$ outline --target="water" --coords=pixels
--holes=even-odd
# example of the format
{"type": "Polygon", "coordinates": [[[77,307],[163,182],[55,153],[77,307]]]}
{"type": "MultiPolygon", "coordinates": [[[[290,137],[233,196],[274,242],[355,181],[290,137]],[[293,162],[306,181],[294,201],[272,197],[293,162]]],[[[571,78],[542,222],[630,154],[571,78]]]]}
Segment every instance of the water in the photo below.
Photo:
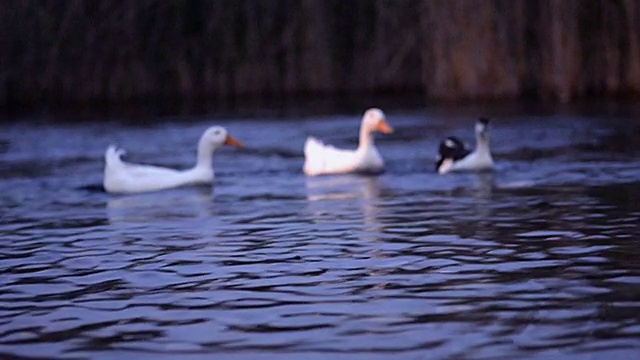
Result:
{"type": "Polygon", "coordinates": [[[450,133],[473,143],[473,117],[438,112],[387,112],[396,134],[378,137],[377,145],[387,163],[387,172],[379,177],[337,176],[307,178],[301,174],[303,140],[309,133],[337,145],[355,147],[359,117],[343,115],[307,117],[232,119],[217,118],[161,119],[150,125],[136,126],[114,121],[66,124],[27,120],[2,126],[0,138],[0,272],[0,358],[189,359],[270,357],[275,358],[472,358],[631,358],[640,355],[640,124],[634,118],[575,115],[502,117],[492,123],[492,144],[499,169],[493,173],[438,176],[432,172],[437,141],[450,133]],[[248,147],[244,149],[223,148],[214,158],[218,181],[214,188],[186,188],[133,196],[111,196],[95,189],[101,180],[103,150],[112,142],[129,150],[127,160],[181,167],[192,164],[198,135],[210,124],[221,124],[248,147]]]}

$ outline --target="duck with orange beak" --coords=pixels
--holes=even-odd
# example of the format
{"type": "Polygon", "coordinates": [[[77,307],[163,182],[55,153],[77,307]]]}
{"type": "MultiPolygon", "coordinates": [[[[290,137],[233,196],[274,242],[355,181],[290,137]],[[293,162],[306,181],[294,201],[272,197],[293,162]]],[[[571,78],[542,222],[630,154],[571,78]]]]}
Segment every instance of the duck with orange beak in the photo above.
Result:
{"type": "Polygon", "coordinates": [[[338,149],[330,145],[326,145],[319,140],[313,137],[308,137],[304,146],[305,160],[303,169],[304,173],[311,176],[327,174],[354,173],[377,174],[384,172],[384,162],[374,144],[374,132],[380,132],[386,134],[391,134],[393,130],[386,121],[386,117],[382,110],[375,108],[371,108],[366,111],[363,116],[360,128],[359,144],[357,150],[350,150],[338,149]]]}
{"type": "Polygon", "coordinates": [[[220,126],[212,126],[203,133],[198,143],[196,165],[186,170],[178,170],[150,165],[135,164],[122,161],[121,156],[125,153],[124,149],[119,149],[112,145],[108,147],[105,153],[105,164],[103,185],[105,190],[110,193],[120,193],[127,194],[155,191],[189,185],[212,184],[215,178],[212,161],[215,150],[225,145],[243,147],[241,143],[229,135],[226,129],[220,126]]]}

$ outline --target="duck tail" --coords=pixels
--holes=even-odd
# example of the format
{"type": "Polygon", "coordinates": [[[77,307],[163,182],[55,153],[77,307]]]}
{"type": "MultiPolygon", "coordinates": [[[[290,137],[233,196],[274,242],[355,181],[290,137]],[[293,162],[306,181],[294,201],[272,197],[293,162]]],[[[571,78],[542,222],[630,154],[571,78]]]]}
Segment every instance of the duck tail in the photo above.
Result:
{"type": "Polygon", "coordinates": [[[319,140],[314,137],[310,136],[306,139],[306,140],[304,148],[304,152],[307,157],[312,156],[310,155],[314,153],[314,149],[317,153],[318,150],[322,150],[324,148],[324,144],[319,140]]]}
{"type": "Polygon", "coordinates": [[[323,167],[323,160],[324,156],[323,154],[325,146],[321,141],[311,136],[309,136],[306,140],[304,147],[305,160],[303,168],[303,172],[308,175],[317,175],[323,167]]]}

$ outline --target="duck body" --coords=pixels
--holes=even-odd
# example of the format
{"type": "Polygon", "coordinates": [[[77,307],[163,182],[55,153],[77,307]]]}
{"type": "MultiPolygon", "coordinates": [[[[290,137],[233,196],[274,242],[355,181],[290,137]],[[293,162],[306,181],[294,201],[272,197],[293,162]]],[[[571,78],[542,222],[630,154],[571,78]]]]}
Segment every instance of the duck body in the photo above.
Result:
{"type": "Polygon", "coordinates": [[[105,157],[104,189],[110,193],[135,193],[155,191],[188,185],[203,184],[212,184],[214,179],[214,172],[211,166],[208,167],[202,166],[182,171],[173,169],[150,165],[134,164],[123,161],[121,157],[126,152],[113,146],[108,146],[105,157]]]}
{"type": "Polygon", "coordinates": [[[383,112],[378,109],[373,108],[366,111],[361,122],[359,144],[358,148],[354,150],[338,149],[331,145],[327,145],[314,137],[308,137],[304,146],[305,161],[303,169],[304,173],[311,176],[327,174],[355,173],[370,174],[379,174],[384,172],[384,162],[374,143],[374,132],[390,133],[394,130],[386,124],[386,118],[383,112]]]}
{"type": "Polygon", "coordinates": [[[105,164],[103,185],[106,192],[126,194],[156,191],[188,185],[212,184],[215,177],[212,165],[213,154],[216,149],[224,145],[242,146],[238,141],[230,137],[225,129],[219,126],[213,126],[204,132],[198,144],[198,153],[196,165],[188,170],[178,170],[150,165],[127,163],[120,158],[126,153],[123,149],[119,149],[112,145],[108,147],[105,153],[105,164]]]}
{"type": "Polygon", "coordinates": [[[485,118],[480,118],[476,124],[475,128],[476,134],[476,148],[472,151],[466,148],[462,142],[457,137],[448,137],[440,143],[439,152],[436,161],[436,171],[440,174],[456,171],[478,171],[493,170],[494,164],[489,145],[489,141],[488,126],[489,120],[485,118]]]}
{"type": "Polygon", "coordinates": [[[304,168],[304,173],[308,175],[336,174],[345,173],[368,173],[375,174],[384,172],[384,161],[375,147],[370,147],[354,150],[348,150],[336,148],[331,145],[327,145],[312,136],[306,139],[304,151],[306,158],[304,168]]]}

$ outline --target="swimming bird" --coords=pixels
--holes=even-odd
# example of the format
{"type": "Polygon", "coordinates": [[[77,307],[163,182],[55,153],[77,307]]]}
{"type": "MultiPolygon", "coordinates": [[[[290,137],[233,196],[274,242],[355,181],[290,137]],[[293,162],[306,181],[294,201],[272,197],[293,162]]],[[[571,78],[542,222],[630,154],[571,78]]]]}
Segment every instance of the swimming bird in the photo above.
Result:
{"type": "Polygon", "coordinates": [[[367,110],[364,114],[361,122],[358,148],[355,150],[338,149],[330,145],[326,145],[319,140],[311,136],[307,138],[304,147],[305,161],[303,169],[304,173],[308,175],[337,174],[344,173],[361,173],[378,174],[384,172],[384,162],[374,144],[374,132],[381,132],[387,134],[393,133],[393,129],[387,124],[385,115],[382,110],[376,108],[372,108],[367,110]]]}
{"type": "Polygon", "coordinates": [[[212,184],[214,179],[214,171],[212,165],[214,151],[224,145],[243,147],[241,143],[228,135],[227,130],[220,126],[212,126],[205,130],[198,143],[197,152],[197,160],[195,166],[186,170],[178,170],[150,165],[128,163],[121,160],[121,156],[125,154],[124,150],[112,145],[107,148],[105,155],[104,179],[103,184],[105,191],[112,193],[137,193],[161,190],[187,185],[204,184],[212,184]]]}
{"type": "Polygon", "coordinates": [[[462,142],[458,138],[451,136],[442,141],[439,146],[439,152],[436,158],[436,171],[440,174],[444,174],[453,171],[473,171],[492,170],[494,165],[489,145],[489,136],[488,132],[489,118],[479,118],[475,125],[476,141],[476,148],[472,151],[466,148],[462,142]]]}

